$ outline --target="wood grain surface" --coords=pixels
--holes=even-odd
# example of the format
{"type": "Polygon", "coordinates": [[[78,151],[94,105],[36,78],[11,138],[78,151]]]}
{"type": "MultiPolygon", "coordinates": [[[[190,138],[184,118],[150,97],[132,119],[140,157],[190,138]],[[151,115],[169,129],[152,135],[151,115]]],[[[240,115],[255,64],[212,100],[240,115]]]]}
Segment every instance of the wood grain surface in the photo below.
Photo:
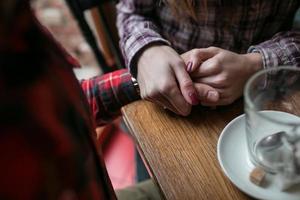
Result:
{"type": "Polygon", "coordinates": [[[217,143],[219,135],[228,122],[243,112],[243,106],[241,100],[230,106],[214,109],[199,107],[193,108],[192,114],[187,117],[181,117],[173,114],[149,102],[141,100],[128,105],[122,108],[123,117],[134,138],[147,165],[160,188],[162,193],[166,199],[175,200],[192,199],[223,200],[240,199],[252,199],[236,188],[223,173],[217,159],[217,143]]]}

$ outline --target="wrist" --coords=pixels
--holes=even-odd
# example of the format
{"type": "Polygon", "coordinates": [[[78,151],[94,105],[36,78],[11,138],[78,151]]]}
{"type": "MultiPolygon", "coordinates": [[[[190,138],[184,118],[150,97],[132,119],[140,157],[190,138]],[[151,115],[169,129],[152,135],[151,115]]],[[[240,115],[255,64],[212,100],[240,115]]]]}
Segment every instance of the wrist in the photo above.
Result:
{"type": "Polygon", "coordinates": [[[158,47],[162,46],[166,46],[166,44],[162,42],[153,42],[146,45],[137,52],[137,53],[132,60],[132,61],[131,71],[134,73],[131,74],[135,77],[137,77],[138,72],[140,67],[144,65],[145,65],[146,67],[149,62],[149,60],[153,59],[153,53],[156,50],[152,51],[152,49],[155,49],[158,47]]]}
{"type": "Polygon", "coordinates": [[[164,43],[160,42],[155,42],[151,43],[145,46],[141,49],[136,57],[137,63],[138,65],[143,58],[149,59],[153,59],[153,53],[154,55],[157,51],[157,47],[158,48],[165,46],[169,46],[164,43]]]}
{"type": "Polygon", "coordinates": [[[258,71],[262,69],[263,67],[263,59],[261,54],[259,53],[250,53],[242,55],[245,57],[247,65],[246,63],[246,65],[251,74],[253,74],[258,71]]]}

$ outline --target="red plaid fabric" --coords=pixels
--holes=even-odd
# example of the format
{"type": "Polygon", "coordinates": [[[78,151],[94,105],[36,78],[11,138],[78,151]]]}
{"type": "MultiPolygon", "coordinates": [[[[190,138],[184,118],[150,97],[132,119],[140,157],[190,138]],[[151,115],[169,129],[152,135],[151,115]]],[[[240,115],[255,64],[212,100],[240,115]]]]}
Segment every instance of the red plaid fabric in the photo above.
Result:
{"type": "Polygon", "coordinates": [[[83,92],[78,81],[74,75],[72,69],[76,63],[53,39],[47,31],[37,22],[30,9],[28,2],[24,0],[17,3],[13,16],[6,15],[2,11],[0,21],[0,164],[0,199],[28,200],[37,199],[58,199],[62,200],[77,199],[116,199],[115,195],[106,170],[101,153],[97,151],[95,143],[95,124],[90,111],[90,105],[98,124],[104,124],[119,114],[119,108],[123,105],[138,98],[130,81],[130,76],[126,70],[121,70],[104,76],[82,81],[83,92]],[[86,100],[84,91],[90,104],[86,100]]]}
{"type": "Polygon", "coordinates": [[[127,69],[123,69],[114,72],[95,77],[91,79],[81,81],[81,85],[87,96],[94,118],[99,126],[107,123],[115,117],[120,115],[120,108],[124,105],[133,101],[139,98],[138,94],[132,84],[131,76],[127,69]]]}

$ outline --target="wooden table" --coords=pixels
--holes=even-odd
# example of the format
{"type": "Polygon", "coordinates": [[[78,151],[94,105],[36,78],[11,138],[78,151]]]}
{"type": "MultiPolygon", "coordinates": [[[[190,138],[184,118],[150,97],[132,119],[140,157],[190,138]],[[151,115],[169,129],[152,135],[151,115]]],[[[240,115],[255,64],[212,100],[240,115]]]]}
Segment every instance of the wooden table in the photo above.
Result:
{"type": "Polygon", "coordinates": [[[228,200],[236,199],[241,200],[250,198],[235,187],[223,173],[217,159],[217,143],[219,135],[228,122],[243,112],[242,102],[239,101],[233,105],[213,110],[197,106],[189,117],[179,117],[149,102],[143,101],[137,101],[122,108],[123,117],[134,138],[147,165],[165,198],[171,200],[196,199],[219,200],[223,199],[228,200]]]}

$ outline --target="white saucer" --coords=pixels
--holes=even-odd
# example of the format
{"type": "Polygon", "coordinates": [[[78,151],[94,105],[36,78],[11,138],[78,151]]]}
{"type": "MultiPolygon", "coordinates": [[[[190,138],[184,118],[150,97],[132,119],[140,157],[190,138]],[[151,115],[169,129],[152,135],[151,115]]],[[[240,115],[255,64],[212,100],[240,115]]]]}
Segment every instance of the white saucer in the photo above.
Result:
{"type": "MultiPolygon", "coordinates": [[[[250,182],[249,177],[250,173],[254,167],[249,159],[246,140],[245,125],[245,115],[243,114],[232,120],[223,130],[219,138],[217,147],[218,159],[222,169],[227,177],[242,191],[251,196],[259,199],[270,200],[300,200],[300,186],[294,186],[293,190],[281,191],[271,180],[269,185],[265,187],[260,187],[250,182]]],[[[268,179],[272,180],[272,175],[268,175],[268,179]]]]}

